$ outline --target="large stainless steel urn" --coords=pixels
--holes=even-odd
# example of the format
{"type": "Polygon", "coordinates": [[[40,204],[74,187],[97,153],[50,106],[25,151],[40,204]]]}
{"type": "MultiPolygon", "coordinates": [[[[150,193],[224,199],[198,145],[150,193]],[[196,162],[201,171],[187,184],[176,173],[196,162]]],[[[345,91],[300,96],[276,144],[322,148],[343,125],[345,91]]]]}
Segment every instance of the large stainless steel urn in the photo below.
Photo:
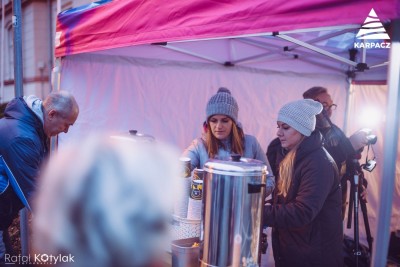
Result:
{"type": "Polygon", "coordinates": [[[262,228],[262,215],[264,202],[267,168],[261,161],[245,158],[241,158],[237,155],[232,155],[232,158],[226,160],[212,159],[207,162],[204,167],[205,173],[203,195],[202,224],[200,256],[201,266],[216,266],[220,267],[231,266],[258,266],[259,262],[260,241],[262,228]]]}

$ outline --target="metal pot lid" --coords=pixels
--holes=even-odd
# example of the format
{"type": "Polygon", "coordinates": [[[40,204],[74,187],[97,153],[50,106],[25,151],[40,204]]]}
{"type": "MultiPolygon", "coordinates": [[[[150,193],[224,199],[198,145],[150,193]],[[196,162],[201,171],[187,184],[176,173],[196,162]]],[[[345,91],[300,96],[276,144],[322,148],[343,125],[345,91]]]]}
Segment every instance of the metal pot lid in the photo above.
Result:
{"type": "Polygon", "coordinates": [[[147,134],[140,133],[136,130],[129,130],[129,132],[128,132],[117,134],[110,136],[111,138],[115,139],[132,141],[137,142],[154,142],[155,140],[156,139],[152,136],[147,134]]]}
{"type": "Polygon", "coordinates": [[[248,158],[240,157],[240,155],[231,155],[231,158],[221,159],[209,159],[205,164],[203,168],[206,172],[227,175],[231,175],[236,176],[240,175],[247,176],[260,176],[267,173],[267,166],[262,162],[258,160],[248,158]]]}

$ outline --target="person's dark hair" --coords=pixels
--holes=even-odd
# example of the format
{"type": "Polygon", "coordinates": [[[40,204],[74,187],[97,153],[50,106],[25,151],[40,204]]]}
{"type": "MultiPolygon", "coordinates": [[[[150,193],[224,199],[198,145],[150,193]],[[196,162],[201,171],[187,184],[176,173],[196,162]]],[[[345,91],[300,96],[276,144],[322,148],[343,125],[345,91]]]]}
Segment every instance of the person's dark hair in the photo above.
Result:
{"type": "Polygon", "coordinates": [[[324,87],[318,86],[316,86],[309,89],[303,93],[303,98],[306,99],[311,99],[315,100],[317,96],[323,93],[327,93],[327,89],[324,87]]]}

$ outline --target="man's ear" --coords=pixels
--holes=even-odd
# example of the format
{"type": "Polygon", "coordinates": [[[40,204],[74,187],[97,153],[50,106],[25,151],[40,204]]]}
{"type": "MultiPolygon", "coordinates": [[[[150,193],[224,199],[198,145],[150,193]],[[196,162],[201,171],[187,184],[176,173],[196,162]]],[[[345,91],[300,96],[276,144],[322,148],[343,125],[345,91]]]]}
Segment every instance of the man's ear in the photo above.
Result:
{"type": "Polygon", "coordinates": [[[48,113],[48,118],[51,119],[52,119],[56,116],[57,112],[57,111],[52,109],[52,111],[51,109],[48,113]]]}

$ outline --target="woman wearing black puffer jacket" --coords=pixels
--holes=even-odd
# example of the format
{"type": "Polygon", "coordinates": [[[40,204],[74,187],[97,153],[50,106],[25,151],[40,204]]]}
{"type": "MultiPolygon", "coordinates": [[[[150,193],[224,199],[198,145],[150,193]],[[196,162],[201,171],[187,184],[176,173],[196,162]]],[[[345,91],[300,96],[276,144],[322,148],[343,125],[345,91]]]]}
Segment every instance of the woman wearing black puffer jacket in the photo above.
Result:
{"type": "Polygon", "coordinates": [[[264,224],[272,227],[272,245],[276,267],[294,266],[309,267],[322,266],[343,266],[342,249],[343,234],[341,212],[341,192],[339,176],[335,162],[323,147],[321,134],[315,130],[316,115],[320,113],[323,107],[321,103],[308,99],[288,103],[282,107],[278,114],[277,124],[278,124],[277,138],[269,145],[267,155],[275,174],[278,174],[276,192],[274,193],[273,204],[265,206],[264,219],[264,224]]]}

